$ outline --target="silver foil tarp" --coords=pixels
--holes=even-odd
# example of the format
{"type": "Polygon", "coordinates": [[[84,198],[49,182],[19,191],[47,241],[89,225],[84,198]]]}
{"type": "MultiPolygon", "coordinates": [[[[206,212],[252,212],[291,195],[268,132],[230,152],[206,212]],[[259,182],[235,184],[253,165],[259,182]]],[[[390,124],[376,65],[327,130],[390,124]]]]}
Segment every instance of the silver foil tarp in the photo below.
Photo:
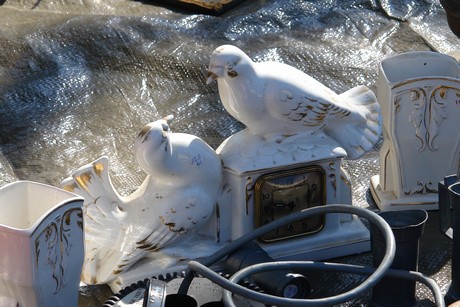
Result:
{"type": "MultiPolygon", "coordinates": [[[[155,1],[97,0],[0,0],[0,63],[0,185],[24,179],[55,185],[81,166],[103,155],[109,156],[112,180],[120,193],[126,195],[136,189],[145,177],[133,157],[133,143],[141,128],[149,122],[173,113],[172,131],[199,135],[215,149],[225,138],[245,127],[224,111],[220,102],[216,85],[205,85],[206,69],[211,52],[221,44],[235,44],[245,51],[256,61],[272,60],[286,63],[305,71],[338,93],[362,83],[375,90],[378,62],[389,56],[413,50],[433,50],[445,53],[455,53],[460,42],[448,27],[445,14],[438,0],[248,0],[220,16],[203,15],[162,6],[155,1]]],[[[370,176],[378,173],[378,145],[375,150],[358,160],[343,163],[353,177],[353,198],[355,205],[374,208],[368,190],[370,176]]],[[[448,283],[443,278],[448,251],[437,249],[426,265],[434,265],[430,273],[442,272],[438,280],[445,291],[448,283]]],[[[105,301],[102,294],[85,290],[82,294],[81,306],[94,306],[94,300],[105,301]]]]}

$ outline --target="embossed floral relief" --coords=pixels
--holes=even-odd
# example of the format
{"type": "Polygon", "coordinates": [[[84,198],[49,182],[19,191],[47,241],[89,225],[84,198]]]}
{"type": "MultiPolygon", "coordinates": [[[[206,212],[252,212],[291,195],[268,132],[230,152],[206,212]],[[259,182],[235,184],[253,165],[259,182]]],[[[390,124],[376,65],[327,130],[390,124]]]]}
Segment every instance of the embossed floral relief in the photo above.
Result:
{"type": "Polygon", "coordinates": [[[409,190],[404,191],[405,195],[420,194],[424,195],[432,193],[437,193],[438,191],[437,187],[437,183],[433,184],[433,183],[430,179],[430,181],[423,183],[419,181],[417,182],[416,186],[409,190]]]}
{"type": "MultiPolygon", "coordinates": [[[[419,153],[428,151],[433,152],[440,150],[440,147],[436,140],[441,130],[441,126],[448,117],[453,103],[460,108],[460,89],[451,86],[437,85],[425,85],[427,86],[414,87],[397,92],[394,99],[394,105],[395,115],[399,113],[408,116],[408,121],[414,128],[414,137],[417,141],[416,151],[421,152],[419,153]]],[[[405,195],[420,194],[424,195],[432,193],[437,193],[437,181],[432,178],[419,178],[412,177],[407,174],[407,178],[402,183],[405,195]]],[[[407,118],[401,118],[404,122],[407,118]]],[[[402,158],[407,159],[407,156],[402,158]]]]}
{"type": "Polygon", "coordinates": [[[442,123],[447,117],[446,107],[451,98],[447,96],[449,91],[454,91],[455,103],[458,105],[460,101],[460,90],[450,86],[426,86],[413,88],[396,93],[394,104],[395,104],[395,113],[400,112],[402,97],[408,93],[410,94],[410,99],[413,103],[413,108],[408,119],[413,125],[415,129],[415,135],[418,140],[420,140],[420,146],[418,149],[420,152],[426,150],[427,148],[432,151],[436,151],[440,148],[434,142],[439,132],[440,127],[442,123]]]}

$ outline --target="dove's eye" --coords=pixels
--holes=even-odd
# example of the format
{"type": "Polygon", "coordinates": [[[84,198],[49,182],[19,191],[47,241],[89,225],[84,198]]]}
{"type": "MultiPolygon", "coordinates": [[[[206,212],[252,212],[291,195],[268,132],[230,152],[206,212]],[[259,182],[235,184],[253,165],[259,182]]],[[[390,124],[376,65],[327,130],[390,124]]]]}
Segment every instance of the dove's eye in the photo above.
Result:
{"type": "Polygon", "coordinates": [[[227,72],[227,75],[232,78],[239,76],[237,75],[239,74],[235,71],[231,71],[231,70],[227,72]]]}
{"type": "Polygon", "coordinates": [[[232,78],[236,77],[237,75],[238,77],[238,73],[235,71],[233,71],[233,69],[235,64],[231,61],[227,63],[227,75],[232,78]]]}
{"type": "Polygon", "coordinates": [[[166,132],[170,129],[169,128],[166,124],[162,124],[162,128],[164,132],[166,132]]]}

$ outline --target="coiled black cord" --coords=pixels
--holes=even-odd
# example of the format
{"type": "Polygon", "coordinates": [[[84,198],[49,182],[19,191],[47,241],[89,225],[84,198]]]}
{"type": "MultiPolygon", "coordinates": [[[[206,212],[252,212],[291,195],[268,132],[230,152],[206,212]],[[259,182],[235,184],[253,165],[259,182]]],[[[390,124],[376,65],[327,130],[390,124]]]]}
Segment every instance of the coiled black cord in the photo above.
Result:
{"type": "MultiPolygon", "coordinates": [[[[358,296],[376,285],[389,269],[393,261],[396,248],[395,240],[390,226],[378,215],[368,210],[348,205],[326,205],[306,209],[298,213],[292,214],[258,228],[251,232],[237,239],[208,257],[199,262],[192,260],[189,264],[190,269],[180,288],[178,293],[186,294],[193,278],[193,271],[196,271],[218,284],[229,291],[234,292],[255,300],[268,304],[283,306],[329,306],[347,301],[358,296]],[[382,232],[386,245],[385,254],[381,263],[362,284],[351,290],[341,294],[327,298],[315,299],[294,299],[284,298],[252,292],[241,289],[238,285],[221,277],[216,277],[211,269],[207,268],[229,254],[233,252],[245,244],[259,237],[264,234],[284,225],[316,215],[329,213],[341,213],[354,214],[367,219],[376,226],[382,232]]],[[[235,306],[230,295],[224,295],[224,302],[229,306],[235,306]]],[[[232,277],[239,276],[253,270],[252,266],[240,271],[232,277]]],[[[258,271],[260,265],[266,265],[264,264],[254,265],[258,271]]]]}
{"type": "MultiPolygon", "coordinates": [[[[336,300],[334,296],[320,299],[290,299],[273,296],[257,292],[251,291],[244,287],[238,285],[237,283],[247,276],[261,272],[277,270],[294,269],[309,269],[366,275],[370,275],[375,272],[375,268],[356,265],[323,262],[303,261],[290,261],[263,263],[247,267],[233,275],[229,280],[223,279],[219,275],[196,261],[190,261],[189,267],[203,276],[224,288],[223,300],[226,307],[236,307],[232,299],[232,294],[237,294],[268,305],[274,304],[278,306],[330,306],[341,302],[336,300]]],[[[444,307],[445,305],[442,293],[439,287],[433,280],[418,272],[400,270],[392,269],[388,269],[385,273],[385,277],[390,277],[408,279],[425,284],[432,292],[437,306],[444,307]]],[[[355,298],[358,294],[350,293],[350,299],[355,298]]]]}

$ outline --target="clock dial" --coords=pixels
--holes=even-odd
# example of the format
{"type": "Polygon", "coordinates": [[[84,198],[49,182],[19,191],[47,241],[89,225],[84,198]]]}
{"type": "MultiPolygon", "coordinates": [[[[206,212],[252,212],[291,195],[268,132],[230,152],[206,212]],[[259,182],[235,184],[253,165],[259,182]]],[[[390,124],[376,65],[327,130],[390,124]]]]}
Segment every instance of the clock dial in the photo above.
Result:
{"type": "MultiPolygon", "coordinates": [[[[326,204],[325,181],[325,172],[321,167],[315,166],[310,166],[292,170],[273,173],[262,176],[258,179],[255,185],[255,222],[257,228],[285,216],[312,207],[326,204]]],[[[260,240],[264,242],[270,242],[294,237],[313,233],[322,229],[324,222],[324,215],[319,215],[282,226],[260,237],[260,240]]]]}

